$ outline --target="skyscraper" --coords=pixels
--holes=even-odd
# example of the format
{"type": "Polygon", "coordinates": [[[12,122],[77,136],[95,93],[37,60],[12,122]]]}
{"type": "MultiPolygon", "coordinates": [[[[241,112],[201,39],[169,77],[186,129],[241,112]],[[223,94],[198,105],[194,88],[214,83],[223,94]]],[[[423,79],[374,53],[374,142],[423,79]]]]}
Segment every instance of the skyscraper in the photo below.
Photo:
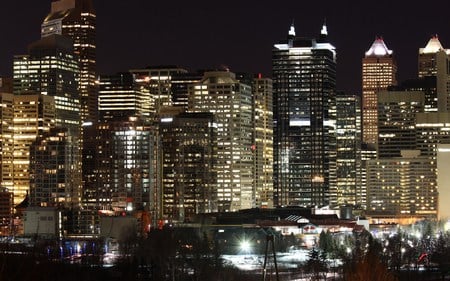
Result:
{"type": "Polygon", "coordinates": [[[389,86],[397,84],[396,76],[397,70],[397,66],[393,56],[393,51],[388,49],[382,37],[376,37],[370,48],[365,54],[365,56],[362,60],[362,118],[363,142],[369,146],[369,148],[376,148],[378,136],[377,121],[378,123],[377,108],[377,94],[379,91],[386,90],[389,86]]]}
{"type": "Polygon", "coordinates": [[[324,24],[319,38],[304,38],[296,36],[293,24],[289,31],[287,39],[274,45],[272,63],[273,63],[274,119],[274,205],[285,205],[320,206],[329,204],[330,162],[334,161],[335,140],[333,136],[335,121],[331,119],[329,114],[330,104],[334,101],[336,82],[336,48],[327,41],[327,29],[324,24]]]}
{"type": "Polygon", "coordinates": [[[66,140],[69,147],[65,164],[70,168],[69,179],[67,179],[70,183],[70,189],[72,193],[70,202],[71,208],[79,209],[81,201],[81,149],[80,134],[81,126],[79,92],[77,80],[79,71],[76,57],[73,50],[73,43],[71,39],[62,35],[54,34],[40,39],[30,44],[28,48],[28,54],[14,57],[14,67],[13,71],[14,79],[14,94],[19,96],[27,94],[40,94],[47,97],[52,97],[54,101],[54,126],[67,129],[67,135],[66,140]]]}
{"type": "Polygon", "coordinates": [[[0,85],[0,118],[1,122],[0,129],[0,157],[1,161],[0,170],[0,186],[3,188],[7,188],[12,190],[13,184],[13,158],[14,160],[13,148],[14,144],[13,139],[13,122],[14,118],[13,105],[14,102],[13,97],[12,90],[4,89],[4,91],[0,85]]]}
{"type": "Polygon", "coordinates": [[[365,191],[362,187],[361,180],[361,106],[360,97],[353,95],[337,94],[336,99],[336,170],[336,178],[335,182],[330,188],[330,206],[337,207],[347,205],[351,205],[363,207],[365,203],[365,191]]]}
{"type": "Polygon", "coordinates": [[[419,49],[418,64],[418,72],[419,78],[435,77],[436,88],[436,96],[434,97],[435,103],[439,112],[446,112],[450,110],[450,100],[449,95],[450,93],[449,80],[450,71],[448,66],[450,62],[449,59],[450,49],[444,49],[439,40],[437,34],[430,39],[425,47],[419,49]]]}
{"type": "Polygon", "coordinates": [[[31,145],[30,150],[30,206],[71,208],[73,190],[74,186],[70,176],[71,174],[71,166],[66,163],[74,162],[69,160],[72,155],[70,147],[67,141],[67,128],[56,127],[51,129],[36,138],[31,145]]]}
{"type": "Polygon", "coordinates": [[[419,92],[407,91],[403,92],[397,91],[383,91],[378,93],[378,153],[378,158],[386,158],[401,157],[401,150],[412,150],[416,149],[416,117],[418,113],[424,113],[425,96],[423,92],[419,92]]]}
{"type": "Polygon", "coordinates": [[[255,207],[255,192],[253,182],[253,170],[254,164],[252,148],[253,133],[252,114],[252,97],[251,86],[238,81],[234,73],[226,71],[205,72],[203,79],[199,82],[192,84],[189,91],[189,109],[193,112],[208,112],[213,113],[217,128],[217,203],[219,211],[236,211],[242,209],[255,207]]]}
{"type": "Polygon", "coordinates": [[[207,112],[205,113],[184,113],[176,114],[172,117],[162,117],[159,126],[161,140],[162,158],[162,180],[163,184],[162,189],[162,206],[163,218],[168,220],[181,222],[189,220],[197,213],[207,213],[217,211],[216,190],[217,180],[216,176],[217,150],[216,128],[212,113],[207,112]]]}
{"type": "Polygon", "coordinates": [[[19,204],[26,196],[29,192],[30,186],[30,147],[35,140],[53,127],[55,123],[55,106],[53,97],[44,95],[36,94],[38,95],[18,95],[14,97],[14,120],[13,124],[14,132],[14,149],[13,172],[13,182],[14,204],[19,204]]]}
{"type": "Polygon", "coordinates": [[[151,98],[149,92],[139,86],[141,82],[135,80],[136,77],[130,72],[123,72],[111,75],[100,75],[99,84],[98,104],[99,120],[105,121],[119,118],[126,119],[130,116],[139,116],[143,119],[149,119],[151,114],[153,114],[152,109],[153,100],[151,98]]]}
{"type": "Polygon", "coordinates": [[[260,74],[258,77],[254,78],[252,82],[253,102],[254,143],[252,147],[254,155],[255,166],[254,167],[254,183],[256,194],[256,206],[264,208],[273,208],[273,84],[271,79],[262,77],[260,74]]]}
{"type": "Polygon", "coordinates": [[[56,34],[63,35],[69,37],[73,40],[73,48],[78,60],[79,67],[78,84],[80,92],[81,110],[81,121],[97,121],[97,103],[96,74],[96,16],[92,0],[58,0],[51,3],[51,11],[44,20],[41,26],[41,38],[56,34]]]}

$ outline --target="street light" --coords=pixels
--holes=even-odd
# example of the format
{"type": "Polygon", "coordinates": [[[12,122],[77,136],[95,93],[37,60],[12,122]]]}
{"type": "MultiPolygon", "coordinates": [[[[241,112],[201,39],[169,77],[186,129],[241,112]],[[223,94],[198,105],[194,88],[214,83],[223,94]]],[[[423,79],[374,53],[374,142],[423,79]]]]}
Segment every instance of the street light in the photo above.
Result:
{"type": "Polygon", "coordinates": [[[242,253],[243,252],[245,254],[249,253],[251,249],[251,244],[247,239],[246,241],[245,239],[241,241],[239,246],[242,253]]]}

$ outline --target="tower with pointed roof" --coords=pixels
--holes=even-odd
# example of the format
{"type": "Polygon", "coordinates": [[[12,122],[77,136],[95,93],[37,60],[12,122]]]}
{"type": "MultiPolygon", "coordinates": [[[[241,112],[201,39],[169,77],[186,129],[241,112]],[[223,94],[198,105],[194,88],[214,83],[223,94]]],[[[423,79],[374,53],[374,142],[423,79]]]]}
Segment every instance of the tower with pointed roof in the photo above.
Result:
{"type": "Polygon", "coordinates": [[[274,205],[324,206],[329,204],[330,172],[336,154],[332,152],[335,147],[335,141],[332,135],[334,129],[331,114],[331,101],[335,98],[336,88],[336,51],[334,46],[328,42],[326,24],[317,38],[296,37],[295,28],[291,25],[286,39],[273,46],[272,56],[274,136],[274,205]]]}
{"type": "Polygon", "coordinates": [[[439,40],[438,35],[433,35],[430,39],[425,47],[419,49],[418,62],[418,74],[419,78],[435,77],[436,83],[436,95],[434,98],[437,100],[432,104],[437,104],[437,111],[442,112],[446,112],[450,110],[450,90],[448,84],[449,80],[449,71],[448,67],[449,63],[450,49],[444,49],[444,48],[439,40]]]}
{"type": "Polygon", "coordinates": [[[362,60],[362,116],[363,142],[367,144],[370,147],[376,149],[378,134],[377,124],[378,120],[377,111],[377,93],[380,91],[386,90],[389,86],[397,84],[396,73],[397,75],[397,65],[393,55],[393,51],[387,47],[382,37],[377,36],[368,51],[365,52],[365,56],[362,60]]]}

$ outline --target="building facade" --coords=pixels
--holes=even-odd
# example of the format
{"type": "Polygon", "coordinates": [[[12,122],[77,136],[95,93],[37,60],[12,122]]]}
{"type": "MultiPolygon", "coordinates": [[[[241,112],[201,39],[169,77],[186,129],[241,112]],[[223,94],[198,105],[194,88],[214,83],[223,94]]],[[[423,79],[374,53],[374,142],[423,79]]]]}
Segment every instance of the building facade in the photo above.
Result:
{"type": "Polygon", "coordinates": [[[424,112],[425,96],[423,92],[402,91],[383,91],[378,93],[378,150],[378,158],[401,157],[401,150],[412,150],[416,149],[416,114],[424,112]]]}
{"type": "Polygon", "coordinates": [[[253,139],[252,106],[252,94],[251,85],[244,84],[237,80],[234,73],[226,71],[205,72],[203,79],[199,82],[191,85],[189,92],[189,111],[194,112],[208,112],[213,113],[217,129],[217,199],[218,211],[234,211],[254,207],[256,203],[256,191],[253,184],[254,158],[252,149],[253,139]]]}
{"type": "Polygon", "coordinates": [[[352,95],[338,94],[336,98],[336,162],[335,183],[330,188],[330,205],[336,207],[350,205],[362,208],[365,204],[365,190],[363,190],[361,180],[361,104],[359,96],[352,95]]]}
{"type": "Polygon", "coordinates": [[[14,138],[13,140],[14,132],[13,124],[14,116],[14,97],[12,91],[8,93],[0,90],[0,104],[1,102],[0,113],[1,122],[0,129],[0,157],[1,161],[0,172],[0,184],[2,188],[13,189],[13,180],[14,138]]]}
{"type": "Polygon", "coordinates": [[[274,101],[273,111],[274,121],[274,205],[324,206],[329,204],[330,164],[335,162],[335,139],[333,135],[335,122],[329,115],[330,106],[334,101],[336,89],[336,54],[335,47],[328,42],[326,26],[323,26],[319,39],[297,37],[294,26],[290,27],[287,39],[274,45],[272,61],[274,101]]]}
{"type": "Polygon", "coordinates": [[[73,189],[72,200],[74,207],[78,208],[81,200],[81,148],[80,135],[81,129],[80,108],[80,104],[78,84],[78,75],[79,73],[78,62],[74,53],[73,41],[69,38],[61,35],[54,34],[43,38],[30,44],[28,48],[28,55],[15,56],[13,63],[14,87],[14,94],[18,96],[24,95],[29,93],[42,95],[54,98],[55,118],[54,126],[61,127],[67,129],[67,140],[70,147],[72,157],[70,157],[71,163],[67,164],[71,167],[71,181],[76,188],[73,189]]]}
{"type": "Polygon", "coordinates": [[[436,179],[436,166],[429,158],[421,156],[419,150],[410,150],[408,151],[402,151],[402,157],[379,159],[373,159],[369,161],[367,171],[368,175],[367,196],[367,215],[373,219],[379,218],[396,220],[400,222],[402,218],[409,222],[424,219],[436,219],[438,210],[438,195],[436,179]]]}
{"type": "Polygon", "coordinates": [[[271,79],[262,77],[260,74],[258,77],[254,78],[252,83],[253,101],[254,142],[252,148],[254,155],[254,176],[253,176],[256,193],[256,206],[263,208],[273,208],[273,84],[271,79]]]}
{"type": "Polygon", "coordinates": [[[397,84],[397,65],[393,55],[393,51],[388,49],[384,41],[381,37],[377,37],[367,52],[362,60],[362,118],[363,142],[375,150],[378,139],[378,122],[377,107],[378,103],[377,98],[377,94],[379,91],[386,90],[389,86],[397,84]]]}
{"type": "Polygon", "coordinates": [[[41,36],[42,38],[57,34],[66,36],[72,39],[74,52],[76,56],[79,67],[78,78],[78,84],[80,95],[80,116],[82,122],[89,121],[93,122],[97,120],[97,107],[96,66],[96,15],[92,0],[59,0],[51,2],[51,11],[44,20],[41,26],[41,36]]]}
{"type": "Polygon", "coordinates": [[[14,97],[14,116],[13,127],[14,131],[13,138],[14,151],[13,166],[13,186],[12,190],[14,194],[14,204],[17,205],[25,199],[30,190],[30,147],[34,141],[55,126],[55,106],[54,97],[43,95],[36,95],[18,95],[14,97]]]}
{"type": "Polygon", "coordinates": [[[163,219],[171,221],[181,222],[190,221],[195,214],[202,213],[208,213],[217,211],[217,173],[216,169],[217,163],[217,127],[214,122],[214,117],[212,113],[181,113],[170,117],[164,117],[160,119],[159,134],[161,140],[162,158],[162,202],[161,202],[163,219]]]}

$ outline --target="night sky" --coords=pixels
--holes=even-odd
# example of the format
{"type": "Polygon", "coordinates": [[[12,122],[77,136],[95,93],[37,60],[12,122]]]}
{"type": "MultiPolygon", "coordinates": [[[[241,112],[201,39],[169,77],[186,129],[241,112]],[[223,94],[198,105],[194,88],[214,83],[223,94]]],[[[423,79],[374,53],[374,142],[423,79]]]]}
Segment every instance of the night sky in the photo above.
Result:
{"type": "MultiPolygon", "coordinates": [[[[151,65],[177,65],[191,70],[226,67],[235,72],[261,73],[266,76],[271,77],[271,52],[273,44],[285,38],[291,23],[295,23],[297,36],[314,37],[319,34],[322,23],[326,19],[330,41],[337,48],[338,64],[338,89],[351,94],[359,94],[361,90],[361,60],[377,35],[382,36],[398,61],[399,81],[417,76],[417,49],[425,46],[431,36],[437,33],[444,48],[450,48],[450,0],[413,1],[344,1],[335,0],[257,1],[250,0],[208,1],[94,0],[97,16],[97,61],[99,74],[108,74],[151,65]]],[[[0,76],[12,76],[12,56],[26,53],[27,45],[40,38],[40,24],[50,10],[51,0],[25,0],[21,1],[2,1],[0,8],[1,37],[0,42],[0,76]]]]}

